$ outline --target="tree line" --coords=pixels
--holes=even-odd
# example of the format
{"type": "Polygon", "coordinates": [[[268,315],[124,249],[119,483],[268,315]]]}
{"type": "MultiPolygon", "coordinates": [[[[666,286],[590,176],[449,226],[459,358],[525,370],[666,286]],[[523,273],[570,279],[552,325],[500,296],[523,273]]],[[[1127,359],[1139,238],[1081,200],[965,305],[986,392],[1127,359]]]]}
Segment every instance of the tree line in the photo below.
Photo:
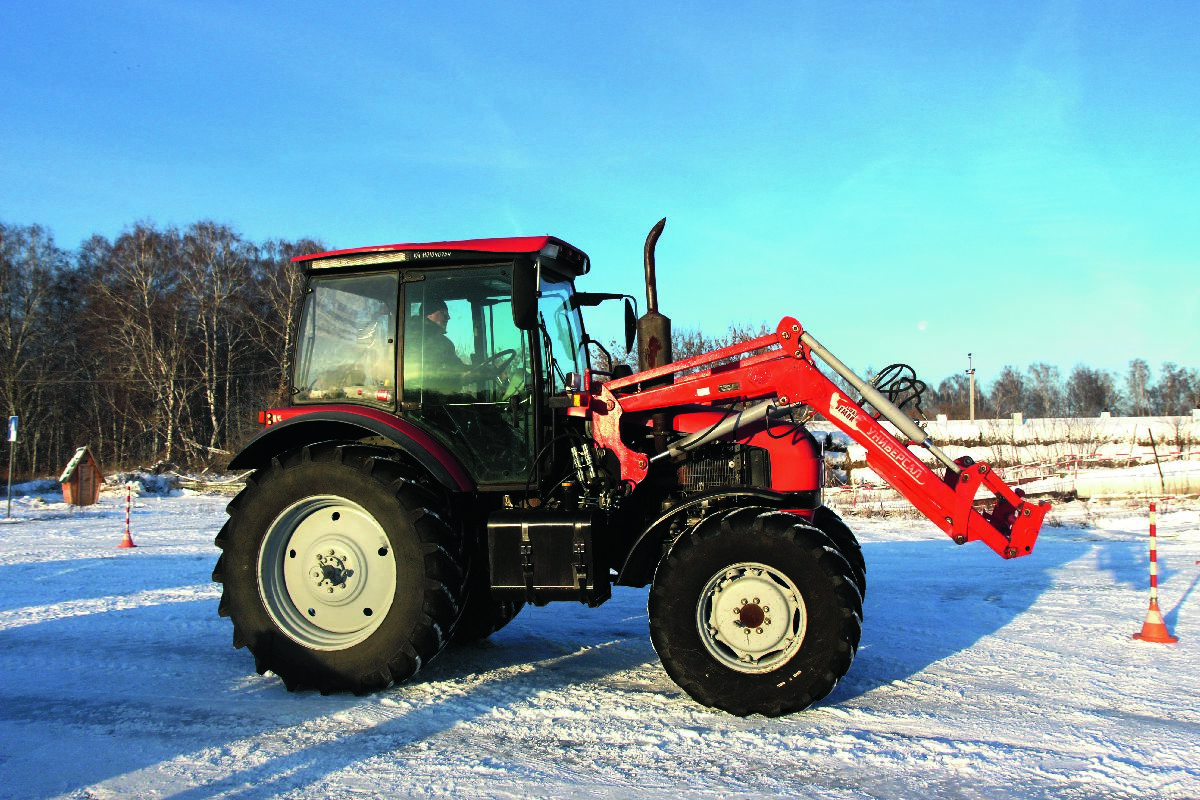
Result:
{"type": "MultiPolygon", "coordinates": [[[[112,240],[95,234],[74,250],[60,248],[45,227],[0,223],[0,402],[6,412],[21,418],[19,442],[12,452],[17,476],[56,475],[78,446],[88,445],[107,470],[165,462],[193,469],[222,466],[258,429],[255,411],[284,402],[301,285],[291,257],[328,249],[312,239],[249,241],[229,226],[203,220],[183,228],[138,221],[112,240]]],[[[1023,371],[1006,365],[985,390],[977,387],[976,416],[1095,416],[1102,410],[1131,415],[1180,415],[1200,405],[1200,372],[1166,362],[1154,377],[1146,361],[1136,358],[1123,376],[1078,364],[1065,378],[1054,365],[1035,363],[1023,371]]],[[[968,378],[960,373],[928,387],[921,402],[926,416],[967,417],[968,378]]],[[[676,359],[768,333],[767,328],[741,325],[717,336],[681,329],[672,336],[676,359]]]]}
{"type": "Polygon", "coordinates": [[[109,469],[166,461],[194,468],[224,465],[234,448],[257,431],[255,410],[283,400],[294,317],[301,287],[290,257],[326,248],[312,240],[250,242],[228,226],[202,220],[183,229],[139,222],[111,240],[97,234],[73,251],[62,249],[44,227],[0,224],[0,398],[6,413],[20,417],[19,442],[12,452],[16,475],[37,476],[57,474],[78,446],[89,445],[97,459],[109,469]]]}
{"type": "MultiPolygon", "coordinates": [[[[986,391],[976,391],[976,418],[1007,417],[1019,412],[1027,418],[1063,417],[1096,417],[1106,411],[1115,416],[1184,416],[1200,406],[1200,371],[1168,361],[1161,364],[1155,377],[1147,360],[1137,358],[1130,361],[1123,375],[1078,363],[1064,376],[1057,366],[1037,361],[1022,371],[1011,365],[1003,367],[986,391]]],[[[963,373],[943,379],[930,394],[928,405],[934,413],[946,414],[951,419],[966,419],[969,401],[969,378],[963,373]]]]}

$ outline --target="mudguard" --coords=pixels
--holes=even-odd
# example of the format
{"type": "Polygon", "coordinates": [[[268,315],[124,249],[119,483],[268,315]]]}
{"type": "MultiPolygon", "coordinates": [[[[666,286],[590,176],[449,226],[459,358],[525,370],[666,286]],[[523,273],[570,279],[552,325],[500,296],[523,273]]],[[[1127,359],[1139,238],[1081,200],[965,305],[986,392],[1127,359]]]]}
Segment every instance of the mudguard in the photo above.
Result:
{"type": "Polygon", "coordinates": [[[278,454],[307,444],[335,440],[353,441],[371,437],[380,437],[390,442],[417,461],[439,483],[450,492],[474,492],[476,484],[462,464],[444,445],[422,428],[406,420],[379,410],[354,406],[319,406],[310,408],[273,409],[266,414],[267,426],[238,453],[229,464],[229,470],[257,469],[267,464],[278,454]]]}
{"type": "Polygon", "coordinates": [[[745,505],[754,505],[791,510],[800,513],[812,514],[809,508],[816,496],[807,496],[803,493],[781,493],[767,489],[745,488],[719,490],[694,497],[664,513],[642,532],[627,553],[614,584],[639,588],[648,585],[652,579],[659,562],[667,552],[666,546],[684,531],[672,532],[673,523],[685,518],[697,507],[706,503],[715,504],[723,510],[745,505]]]}

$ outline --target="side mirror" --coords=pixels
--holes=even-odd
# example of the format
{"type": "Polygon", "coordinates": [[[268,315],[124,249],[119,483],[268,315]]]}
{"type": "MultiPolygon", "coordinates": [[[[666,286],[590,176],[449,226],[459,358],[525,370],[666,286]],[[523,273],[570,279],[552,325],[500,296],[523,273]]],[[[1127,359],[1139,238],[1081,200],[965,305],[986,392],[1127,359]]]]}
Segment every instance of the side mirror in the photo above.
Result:
{"type": "Polygon", "coordinates": [[[533,259],[525,255],[516,257],[513,265],[512,282],[512,311],[514,324],[519,330],[528,331],[537,329],[538,271],[533,259]]]}
{"type": "Polygon", "coordinates": [[[626,298],[624,303],[625,309],[625,330],[626,352],[628,355],[631,351],[635,340],[637,323],[634,310],[633,305],[630,299],[626,298]]]}
{"type": "Polygon", "coordinates": [[[624,314],[626,349],[627,354],[631,352],[635,341],[637,322],[635,309],[630,296],[617,293],[604,293],[574,292],[569,299],[570,307],[575,309],[585,306],[595,306],[606,300],[620,299],[624,297],[624,314]]]}

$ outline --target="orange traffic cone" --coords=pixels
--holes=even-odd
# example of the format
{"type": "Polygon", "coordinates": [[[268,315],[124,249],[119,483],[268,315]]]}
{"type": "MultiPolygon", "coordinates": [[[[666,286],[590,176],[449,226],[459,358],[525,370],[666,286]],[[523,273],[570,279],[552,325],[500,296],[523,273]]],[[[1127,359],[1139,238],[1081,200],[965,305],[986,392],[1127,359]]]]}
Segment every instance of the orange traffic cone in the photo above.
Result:
{"type": "Polygon", "coordinates": [[[1156,601],[1152,600],[1141,631],[1131,637],[1143,641],[1155,643],[1178,643],[1178,638],[1172,635],[1167,628],[1164,619],[1156,601]]]}
{"type": "Polygon", "coordinates": [[[117,547],[118,549],[133,548],[138,546],[133,541],[131,536],[130,521],[132,501],[131,502],[132,492],[132,483],[126,483],[126,509],[124,537],[122,541],[117,547]]]}
{"type": "Polygon", "coordinates": [[[1156,643],[1175,643],[1179,640],[1170,634],[1158,605],[1157,535],[1156,526],[1156,503],[1152,501],[1149,505],[1149,547],[1150,589],[1149,608],[1141,631],[1133,635],[1133,639],[1156,643]]]}

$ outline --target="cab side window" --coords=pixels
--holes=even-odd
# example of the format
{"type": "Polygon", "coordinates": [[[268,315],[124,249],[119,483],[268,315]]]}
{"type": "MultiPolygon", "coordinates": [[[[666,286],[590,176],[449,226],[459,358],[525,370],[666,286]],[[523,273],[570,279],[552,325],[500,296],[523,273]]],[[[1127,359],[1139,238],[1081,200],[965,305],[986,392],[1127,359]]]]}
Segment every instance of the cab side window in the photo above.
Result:
{"type": "Polygon", "coordinates": [[[394,272],[369,275],[313,278],[306,297],[299,342],[300,347],[294,383],[296,402],[327,402],[333,400],[346,400],[389,406],[394,400],[396,350],[395,346],[396,324],[394,311],[398,289],[398,277],[394,272]]]}

